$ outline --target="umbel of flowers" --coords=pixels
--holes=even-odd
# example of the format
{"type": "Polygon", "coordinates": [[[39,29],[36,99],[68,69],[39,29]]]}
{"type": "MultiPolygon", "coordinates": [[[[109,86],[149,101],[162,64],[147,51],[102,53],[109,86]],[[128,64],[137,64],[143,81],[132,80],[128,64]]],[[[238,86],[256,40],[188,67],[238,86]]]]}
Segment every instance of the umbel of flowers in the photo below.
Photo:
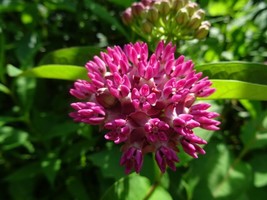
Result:
{"type": "Polygon", "coordinates": [[[122,48],[118,46],[111,48],[107,48],[107,53],[101,52],[99,57],[96,56],[86,64],[89,80],[77,80],[69,92],[80,101],[70,105],[75,110],[69,114],[76,122],[82,122],[93,125],[98,125],[106,130],[104,137],[108,140],[114,141],[115,144],[123,144],[122,149],[123,153],[121,159],[120,164],[125,166],[125,172],[128,173],[133,169],[138,173],[141,169],[143,163],[144,155],[150,152],[154,153],[156,161],[161,171],[165,172],[167,165],[173,170],[176,170],[175,163],[180,161],[176,154],[182,149],[191,156],[197,158],[199,154],[206,154],[200,145],[206,144],[206,141],[197,136],[193,131],[194,128],[200,128],[210,130],[218,130],[219,122],[213,119],[218,116],[218,113],[206,111],[211,106],[207,103],[195,103],[196,97],[206,97],[212,94],[215,90],[209,86],[212,84],[207,77],[201,79],[202,73],[198,73],[194,70],[192,61],[185,61],[183,56],[176,58],[174,54],[176,48],[170,43],[166,45],[162,42],[159,42],[154,53],[150,57],[148,51],[148,47],[146,43],[138,42],[127,44],[122,48]]]}
{"type": "Polygon", "coordinates": [[[196,3],[185,0],[141,0],[141,2],[137,2],[133,3],[131,7],[127,8],[122,15],[123,22],[131,27],[135,32],[143,37],[149,41],[157,41],[161,40],[168,41],[175,41],[193,39],[202,39],[206,37],[209,31],[210,25],[209,21],[204,21],[205,13],[196,3]]]}

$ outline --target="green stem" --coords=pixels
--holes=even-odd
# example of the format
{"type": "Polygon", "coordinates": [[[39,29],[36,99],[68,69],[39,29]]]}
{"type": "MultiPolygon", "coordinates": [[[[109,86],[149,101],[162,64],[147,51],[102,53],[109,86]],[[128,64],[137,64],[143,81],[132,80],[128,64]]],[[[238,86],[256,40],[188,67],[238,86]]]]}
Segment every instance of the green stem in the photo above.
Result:
{"type": "Polygon", "coordinates": [[[161,179],[163,175],[163,173],[161,173],[150,188],[143,200],[149,200],[149,199],[152,195],[158,186],[160,185],[161,179]]]}

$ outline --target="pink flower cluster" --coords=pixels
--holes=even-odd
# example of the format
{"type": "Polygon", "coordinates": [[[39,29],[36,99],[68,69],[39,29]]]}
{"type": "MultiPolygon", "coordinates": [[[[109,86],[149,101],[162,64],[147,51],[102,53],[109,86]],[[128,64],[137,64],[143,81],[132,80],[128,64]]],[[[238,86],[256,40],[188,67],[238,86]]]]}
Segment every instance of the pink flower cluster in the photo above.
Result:
{"type": "Polygon", "coordinates": [[[74,111],[69,114],[75,121],[104,127],[107,131],[104,137],[108,140],[112,140],[115,144],[123,143],[122,149],[123,153],[120,164],[125,166],[125,171],[128,175],[133,168],[138,174],[142,167],[144,155],[150,152],[155,152],[155,159],[161,171],[165,172],[168,165],[172,170],[176,170],[175,163],[180,161],[177,156],[178,148],[180,145],[186,153],[195,158],[200,154],[205,154],[205,151],[199,146],[208,143],[193,133],[193,129],[197,127],[209,130],[218,130],[219,122],[213,119],[219,115],[217,113],[206,111],[211,106],[207,103],[195,103],[196,97],[206,97],[212,94],[216,90],[210,87],[212,83],[206,77],[201,79],[202,73],[195,73],[192,61],[185,61],[183,56],[176,58],[174,54],[177,48],[170,43],[166,45],[162,42],[158,44],[154,53],[149,57],[148,47],[146,43],[138,42],[125,45],[123,49],[118,46],[111,48],[107,48],[107,53],[101,52],[99,57],[96,56],[86,64],[90,81],[82,80],[77,80],[70,92],[75,97],[81,101],[70,104],[74,111]]]}

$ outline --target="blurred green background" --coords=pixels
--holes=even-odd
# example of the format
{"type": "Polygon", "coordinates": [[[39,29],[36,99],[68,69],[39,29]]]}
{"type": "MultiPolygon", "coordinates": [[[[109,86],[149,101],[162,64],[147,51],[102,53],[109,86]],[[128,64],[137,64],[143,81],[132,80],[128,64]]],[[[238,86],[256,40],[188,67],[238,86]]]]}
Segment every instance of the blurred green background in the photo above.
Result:
{"type": "MultiPolygon", "coordinates": [[[[138,36],[133,33],[130,28],[123,25],[120,16],[123,10],[132,4],[133,0],[83,0],[79,1],[67,0],[0,0],[0,199],[28,200],[73,199],[81,200],[110,199],[137,199],[136,194],[149,192],[151,185],[158,187],[149,199],[188,199],[227,199],[247,200],[251,199],[266,200],[267,193],[267,102],[243,100],[223,100],[211,101],[214,110],[220,113],[221,130],[214,133],[203,131],[197,133],[210,142],[205,148],[207,155],[194,160],[183,154],[179,155],[181,161],[176,172],[169,171],[161,177],[151,157],[147,156],[140,176],[135,175],[125,176],[123,167],[119,167],[120,149],[104,139],[103,134],[96,127],[75,123],[67,116],[71,109],[69,105],[74,100],[68,92],[74,82],[54,79],[39,79],[15,76],[22,70],[27,70],[42,64],[73,64],[83,66],[94,54],[98,54],[100,48],[112,45],[121,45],[138,40],[138,36]]],[[[245,0],[208,0],[197,1],[206,12],[206,17],[212,24],[209,37],[202,41],[186,41],[180,48],[180,52],[197,64],[236,60],[263,63],[267,63],[267,1],[245,0]]]]}

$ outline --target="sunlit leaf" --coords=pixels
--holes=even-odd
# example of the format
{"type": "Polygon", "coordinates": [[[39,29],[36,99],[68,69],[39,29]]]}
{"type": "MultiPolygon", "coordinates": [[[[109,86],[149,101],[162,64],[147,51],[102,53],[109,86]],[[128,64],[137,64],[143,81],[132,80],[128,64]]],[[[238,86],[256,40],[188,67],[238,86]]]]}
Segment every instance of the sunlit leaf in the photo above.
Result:
{"type": "MultiPolygon", "coordinates": [[[[104,195],[101,200],[142,200],[148,195],[151,190],[151,187],[153,187],[150,182],[149,179],[146,178],[136,174],[132,174],[121,179],[114,183],[114,185],[110,188],[107,191],[104,195]]],[[[155,189],[151,195],[148,199],[151,200],[157,200],[161,199],[168,200],[172,200],[172,198],[168,192],[159,185],[157,185],[155,189]]]]}
{"type": "Polygon", "coordinates": [[[15,77],[22,73],[22,70],[10,64],[8,64],[7,67],[7,74],[11,77],[15,77]]]}
{"type": "Polygon", "coordinates": [[[67,65],[44,65],[42,66],[36,67],[28,70],[20,74],[20,76],[28,77],[43,78],[55,79],[68,80],[87,79],[88,79],[87,72],[86,68],[77,66],[67,65]]]}
{"type": "Polygon", "coordinates": [[[266,94],[267,89],[267,85],[254,84],[254,83],[240,81],[232,80],[217,80],[213,79],[215,80],[211,80],[213,84],[212,87],[216,88],[216,92],[211,95],[206,99],[241,99],[260,100],[267,100],[267,92],[266,94]]]}

